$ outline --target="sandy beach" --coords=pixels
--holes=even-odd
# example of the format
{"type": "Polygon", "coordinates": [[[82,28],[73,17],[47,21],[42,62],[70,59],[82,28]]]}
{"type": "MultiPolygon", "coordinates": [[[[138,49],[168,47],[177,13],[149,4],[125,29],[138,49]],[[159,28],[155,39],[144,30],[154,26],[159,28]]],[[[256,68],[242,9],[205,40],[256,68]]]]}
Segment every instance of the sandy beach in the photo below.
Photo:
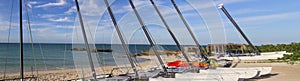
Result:
{"type": "MultiPolygon", "coordinates": [[[[76,69],[57,69],[57,70],[39,71],[37,77],[36,72],[33,72],[35,78],[32,78],[33,76],[31,72],[25,72],[25,77],[26,81],[36,80],[40,81],[41,80],[61,80],[75,80],[80,78],[80,76],[77,71],[76,69]]],[[[106,66],[99,68],[95,68],[97,74],[108,74],[110,73],[112,69],[117,68],[117,66],[106,66]]],[[[6,80],[19,80],[19,73],[11,73],[6,75],[6,80]]],[[[112,74],[114,75],[118,75],[124,73],[125,73],[123,68],[123,70],[119,69],[115,69],[112,74]]],[[[86,68],[84,69],[83,69],[87,77],[87,74],[91,74],[90,68],[86,68]]],[[[148,62],[144,62],[139,64],[139,66],[145,66],[149,64],[150,62],[149,60],[148,62]]],[[[4,79],[3,74],[0,75],[0,80],[2,80],[4,79]]],[[[126,67],[130,68],[129,65],[119,66],[120,67],[126,67]]],[[[132,71],[129,72],[132,73],[132,71]]]]}
{"type": "MultiPolygon", "coordinates": [[[[249,79],[245,81],[299,81],[300,79],[299,75],[300,71],[300,64],[295,64],[293,65],[285,63],[239,63],[236,67],[236,68],[243,67],[271,67],[273,68],[271,73],[267,75],[259,77],[260,78],[249,79]]],[[[32,80],[75,80],[80,78],[80,75],[78,74],[76,69],[56,69],[58,70],[40,71],[37,77],[38,78],[28,78],[33,76],[32,75],[31,72],[25,72],[25,77],[28,79],[25,79],[29,81],[32,80]]],[[[144,58],[148,60],[146,61],[141,63],[137,63],[137,67],[139,70],[140,71],[144,70],[145,71],[150,70],[148,69],[154,66],[152,65],[157,65],[158,63],[154,61],[156,58],[150,58],[147,56],[139,56],[139,58],[144,58]]],[[[109,74],[110,72],[113,68],[118,68],[115,66],[103,66],[105,67],[97,68],[96,69],[96,73],[99,74],[109,74]]],[[[6,79],[11,80],[18,80],[19,76],[19,74],[18,73],[14,73],[6,76],[6,79]]],[[[116,75],[124,73],[124,69],[122,70],[118,69],[113,72],[113,75],[116,75]]],[[[164,57],[164,60],[170,61],[174,61],[175,56],[167,56],[169,57],[164,57]]],[[[84,68],[85,72],[90,72],[89,69],[90,68],[84,68]]],[[[118,66],[120,67],[126,67],[130,68],[130,66],[128,65],[118,66]]],[[[0,80],[4,79],[3,78],[3,74],[0,75],[0,80]]]]}
{"type": "MultiPolygon", "coordinates": [[[[80,78],[80,75],[78,74],[76,69],[54,69],[56,70],[40,71],[39,70],[38,75],[37,77],[36,72],[33,72],[34,76],[33,77],[32,72],[26,72],[25,71],[24,76],[26,80],[26,81],[37,80],[75,80],[80,78]],[[34,77],[36,78],[31,78],[34,77]]],[[[125,73],[124,71],[125,71],[129,68],[131,68],[129,64],[127,65],[123,65],[116,67],[118,66],[106,66],[95,68],[97,74],[107,74],[111,73],[111,69],[112,70],[115,68],[121,67],[123,69],[118,69],[114,70],[112,74],[115,75],[117,75],[125,73]]],[[[153,56],[149,57],[150,56],[137,56],[140,58],[148,59],[146,61],[138,63],[136,63],[139,70],[140,71],[147,71],[154,66],[158,64],[155,57],[154,59],[153,56]]],[[[7,73],[5,80],[19,80],[20,76],[19,73],[9,73],[8,75],[7,73]]],[[[91,72],[90,69],[91,68],[85,68],[83,69],[86,74],[92,74],[87,72],[91,72]]],[[[0,74],[0,80],[2,80],[4,79],[3,74],[0,74]]],[[[166,58],[165,60],[170,60],[170,58],[166,58]]],[[[133,73],[133,71],[131,70],[128,72],[133,73]]]]}

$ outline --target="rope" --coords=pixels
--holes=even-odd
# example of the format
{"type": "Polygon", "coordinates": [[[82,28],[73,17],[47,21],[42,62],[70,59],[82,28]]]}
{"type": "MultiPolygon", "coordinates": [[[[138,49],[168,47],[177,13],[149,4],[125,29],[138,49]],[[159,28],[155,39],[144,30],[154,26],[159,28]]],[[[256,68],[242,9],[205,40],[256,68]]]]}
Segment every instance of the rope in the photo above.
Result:
{"type": "MultiPolygon", "coordinates": [[[[32,53],[34,60],[33,59],[34,63],[34,69],[36,72],[38,78],[38,72],[36,62],[36,58],[34,52],[34,46],[33,41],[32,32],[31,28],[29,15],[28,10],[28,6],[25,6],[26,13],[27,19],[28,28],[30,36],[31,45],[32,47],[31,46],[32,50],[32,53]]],[[[28,1],[29,0],[25,0],[26,4],[28,1]]]]}
{"type": "MultiPolygon", "coordinates": [[[[14,0],[12,0],[10,6],[10,18],[9,29],[8,33],[7,46],[6,48],[8,48],[5,50],[9,51],[10,35],[11,33],[12,20],[12,16],[13,6],[14,0]]],[[[5,59],[4,70],[4,74],[3,77],[5,81],[6,78],[6,74],[7,60],[7,55],[5,55],[5,59]]]]}
{"type": "Polygon", "coordinates": [[[132,0],[129,0],[131,7],[133,10],[135,14],[135,15],[137,18],[139,22],[139,23],[141,26],[148,40],[148,41],[153,49],[154,52],[160,63],[160,64],[162,67],[165,73],[166,71],[167,73],[167,68],[166,68],[162,59],[160,56],[160,54],[157,50],[156,45],[155,45],[153,40],[148,31],[146,26],[140,16],[133,3],[132,0]]]}
{"type": "Polygon", "coordinates": [[[126,47],[126,43],[121,32],[119,28],[119,25],[118,25],[114,15],[107,0],[104,0],[105,4],[111,18],[111,22],[112,21],[117,32],[119,38],[122,44],[122,46],[125,51],[125,53],[127,57],[134,72],[136,77],[140,76],[138,74],[138,72],[136,66],[136,65],[131,57],[131,55],[129,54],[131,54],[127,46],[126,47]]]}
{"type": "Polygon", "coordinates": [[[46,71],[48,71],[47,64],[46,63],[44,54],[42,46],[40,42],[38,41],[40,40],[37,40],[39,43],[38,42],[40,50],[42,57],[44,66],[46,71]]]}
{"type": "Polygon", "coordinates": [[[78,13],[77,13],[79,18],[81,29],[81,30],[83,37],[87,53],[88,59],[90,66],[91,72],[92,70],[92,75],[95,81],[96,80],[97,80],[96,76],[96,72],[94,66],[93,60],[92,57],[91,52],[87,38],[86,33],[84,26],[83,20],[82,17],[80,10],[80,9],[79,5],[78,0],[75,0],[76,8],[76,9],[78,13]]]}
{"type": "MultiPolygon", "coordinates": [[[[64,58],[63,56],[64,59],[63,64],[63,68],[65,68],[66,60],[66,54],[67,48],[67,44],[65,43],[64,48],[64,58]]],[[[65,77],[66,75],[65,74],[67,74],[65,70],[65,72],[63,76],[65,77]]],[[[67,40],[67,34],[65,37],[65,41],[67,40]]],[[[66,32],[64,33],[67,33],[67,29],[66,32]]]]}
{"type": "MultiPolygon", "coordinates": [[[[101,61],[100,64],[105,65],[105,63],[104,58],[106,57],[99,57],[101,61]]],[[[108,14],[109,13],[103,13],[105,14],[104,17],[104,18],[108,17],[106,18],[109,19],[108,14]]],[[[102,71],[105,73],[108,71],[104,70],[102,71]]],[[[105,46],[103,45],[100,47],[105,48],[105,46]]],[[[102,37],[106,36],[103,34],[102,34],[102,37]]],[[[103,39],[104,42],[104,38],[101,39],[103,39]]],[[[108,72],[110,72],[109,70],[108,72]]],[[[98,27],[97,28],[98,30],[98,27]]],[[[111,46],[110,47],[111,49],[111,46]]],[[[101,54],[101,53],[100,52],[100,54],[101,54]]]]}
{"type": "MultiPolygon", "coordinates": [[[[64,58],[63,56],[64,60],[63,63],[63,68],[66,68],[66,57],[67,47],[67,43],[66,43],[64,45],[64,58]]],[[[67,34],[68,30],[66,30],[65,33],[65,42],[68,42],[67,41],[68,37],[67,34]]],[[[67,74],[66,70],[64,74],[63,76],[65,77],[66,75],[65,74],[67,74]]]]}
{"type": "MultiPolygon", "coordinates": [[[[49,70],[47,68],[47,64],[46,63],[44,54],[41,43],[40,44],[39,40],[37,40],[38,42],[39,48],[41,53],[44,66],[46,71],[49,70]]],[[[29,24],[27,25],[31,25],[30,24],[29,16],[28,16],[28,20],[29,24]]],[[[32,37],[32,33],[30,36],[31,36],[31,40],[33,41],[32,37]]],[[[27,10],[28,6],[26,6],[26,10],[27,10]]],[[[30,30],[29,31],[31,32],[31,28],[29,28],[30,30]]],[[[25,12],[27,12],[28,15],[28,12],[28,11],[25,12]]],[[[27,0],[25,1],[28,2],[27,0]]],[[[30,27],[31,26],[29,26],[29,27],[30,27]]],[[[32,43],[33,45],[33,42],[32,43]]]]}
{"type": "MultiPolygon", "coordinates": [[[[93,48],[95,49],[97,62],[98,62],[99,66],[101,65],[100,58],[98,53],[99,53],[96,46],[95,41],[92,35],[91,28],[90,30],[89,22],[87,21],[84,22],[87,23],[86,26],[87,24],[88,32],[90,35],[89,35],[91,39],[93,44],[93,48]]],[[[100,67],[103,72],[104,70],[104,68],[102,67],[100,67]]],[[[83,15],[83,19],[85,19],[86,21],[86,19],[83,15]]]]}

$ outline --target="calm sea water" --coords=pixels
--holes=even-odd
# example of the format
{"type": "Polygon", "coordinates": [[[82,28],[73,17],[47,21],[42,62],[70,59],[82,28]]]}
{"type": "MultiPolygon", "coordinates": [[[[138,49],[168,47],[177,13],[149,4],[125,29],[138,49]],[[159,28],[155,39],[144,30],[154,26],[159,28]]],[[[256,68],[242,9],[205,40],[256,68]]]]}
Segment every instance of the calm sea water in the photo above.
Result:
{"type": "MultiPolygon", "coordinates": [[[[32,49],[32,44],[27,43],[29,44],[24,44],[24,67],[27,71],[35,67],[41,70],[63,68],[74,68],[74,64],[73,55],[72,51],[70,49],[72,48],[72,44],[33,44],[33,48],[32,49]]],[[[19,52],[20,54],[19,48],[19,44],[17,43],[0,43],[0,74],[4,73],[3,72],[6,67],[6,71],[11,73],[14,72],[19,72],[20,59],[19,52]]],[[[108,52],[104,52],[99,54],[99,57],[102,57],[103,65],[115,65],[115,63],[112,54],[108,52]]],[[[125,53],[122,50],[121,45],[102,44],[98,44],[95,46],[99,49],[113,49],[114,53],[115,52],[125,53]]],[[[147,45],[128,45],[129,49],[130,50],[132,54],[138,54],[143,50],[149,50],[151,46],[147,45]]],[[[166,50],[178,50],[176,46],[174,45],[160,45],[160,48],[166,50]]],[[[145,59],[137,59],[141,61],[145,59]]],[[[82,46],[84,47],[83,43],[82,46]]]]}

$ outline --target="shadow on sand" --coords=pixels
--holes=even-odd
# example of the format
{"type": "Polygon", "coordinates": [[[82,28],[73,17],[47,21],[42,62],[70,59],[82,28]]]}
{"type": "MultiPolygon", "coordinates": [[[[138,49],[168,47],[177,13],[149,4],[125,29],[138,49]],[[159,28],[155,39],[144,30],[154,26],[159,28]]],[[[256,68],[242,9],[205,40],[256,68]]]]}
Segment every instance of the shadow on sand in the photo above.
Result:
{"type": "Polygon", "coordinates": [[[278,75],[278,73],[271,73],[273,74],[262,75],[262,76],[250,79],[243,80],[246,81],[259,81],[261,79],[271,78],[272,77],[278,75]]]}

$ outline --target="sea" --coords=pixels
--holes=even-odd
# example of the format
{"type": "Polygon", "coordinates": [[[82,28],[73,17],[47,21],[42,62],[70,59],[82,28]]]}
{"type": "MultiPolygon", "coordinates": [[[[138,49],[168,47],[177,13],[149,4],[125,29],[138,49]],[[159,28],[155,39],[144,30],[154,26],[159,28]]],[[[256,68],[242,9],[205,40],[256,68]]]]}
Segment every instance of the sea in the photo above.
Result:
{"type": "MultiPolygon", "coordinates": [[[[24,58],[23,63],[24,61],[24,67],[25,71],[29,71],[33,69],[34,68],[41,70],[61,69],[66,68],[75,68],[73,56],[74,54],[71,49],[74,48],[74,44],[67,44],[59,43],[61,44],[47,43],[35,43],[33,44],[29,43],[25,43],[23,46],[24,58]]],[[[4,72],[9,73],[16,73],[20,71],[20,44],[18,43],[0,43],[0,74],[3,74],[4,72]]],[[[148,50],[152,47],[150,45],[140,44],[129,44],[131,45],[127,45],[132,55],[133,54],[140,54],[142,50],[148,50]]],[[[114,61],[113,55],[109,52],[101,52],[99,57],[103,57],[106,58],[101,61],[105,61],[101,64],[109,66],[117,64],[114,61]]],[[[98,44],[94,45],[97,49],[112,49],[113,52],[122,50],[122,48],[120,44],[98,44]],[[118,47],[120,48],[115,48],[118,47]]],[[[158,45],[161,50],[178,50],[178,48],[174,45],[158,45]]],[[[147,60],[145,59],[140,58],[137,60],[142,61],[147,60]]],[[[84,49],[84,44],[80,45],[83,46],[84,49]]],[[[126,54],[123,52],[119,52],[124,54],[126,54]]],[[[89,47],[93,48],[93,46],[89,47]]]]}

